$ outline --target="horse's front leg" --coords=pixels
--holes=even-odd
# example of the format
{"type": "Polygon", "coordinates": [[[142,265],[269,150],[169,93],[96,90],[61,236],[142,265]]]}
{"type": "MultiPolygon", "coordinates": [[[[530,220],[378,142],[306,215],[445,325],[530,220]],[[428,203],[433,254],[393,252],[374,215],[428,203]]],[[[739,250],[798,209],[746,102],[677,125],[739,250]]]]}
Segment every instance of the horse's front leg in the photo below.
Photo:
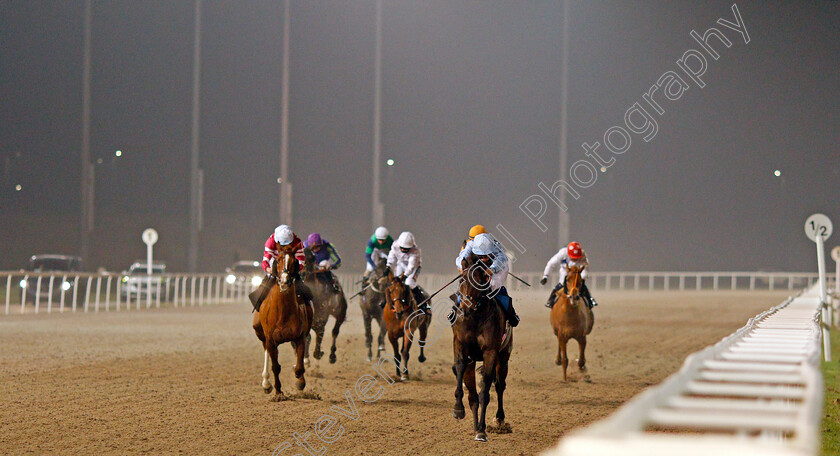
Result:
{"type": "MultiPolygon", "coordinates": [[[[372,330],[371,325],[372,317],[368,313],[363,311],[363,321],[365,332],[365,345],[367,349],[366,361],[370,362],[372,359],[372,330]]],[[[379,334],[382,334],[381,329],[379,334]]]]}
{"type": "Polygon", "coordinates": [[[476,373],[475,362],[466,364],[463,383],[467,390],[468,396],[468,402],[472,413],[474,425],[474,432],[478,432],[478,419],[479,397],[476,385],[476,373]]]}
{"type": "Polygon", "coordinates": [[[490,395],[489,391],[492,386],[495,376],[497,357],[497,352],[492,350],[486,350],[483,357],[484,361],[483,384],[479,396],[479,418],[475,440],[484,442],[487,441],[486,428],[486,408],[489,403],[490,395]]]}
{"type": "Polygon", "coordinates": [[[508,360],[504,354],[500,354],[497,363],[497,373],[495,381],[498,405],[494,423],[495,425],[500,427],[504,425],[505,415],[503,403],[503,397],[506,386],[506,378],[508,371],[508,360]]]}
{"type": "Polygon", "coordinates": [[[329,361],[332,365],[337,361],[336,352],[336,340],[339,334],[341,325],[342,325],[346,318],[346,310],[347,306],[345,301],[343,297],[338,297],[342,302],[339,303],[341,309],[338,314],[334,316],[335,320],[334,326],[332,330],[332,340],[331,351],[329,361]],[[343,306],[341,306],[342,303],[343,301],[343,306]]]}
{"type": "Polygon", "coordinates": [[[393,333],[389,332],[389,340],[392,346],[392,350],[394,355],[395,365],[395,369],[396,373],[395,378],[399,378],[401,375],[400,369],[401,361],[401,357],[399,347],[399,339],[398,335],[393,333]]]}
{"type": "Polygon", "coordinates": [[[407,332],[405,332],[403,337],[403,341],[401,355],[402,353],[402,368],[401,381],[409,381],[409,376],[408,365],[410,353],[411,341],[413,335],[407,332]]]}
{"type": "Polygon", "coordinates": [[[563,371],[563,379],[565,383],[567,380],[567,376],[568,356],[567,347],[568,339],[562,337],[558,337],[559,343],[560,356],[562,357],[561,363],[563,371]]]}
{"type": "Polygon", "coordinates": [[[322,342],[327,321],[320,321],[313,325],[313,328],[316,334],[315,349],[314,347],[313,355],[315,359],[321,359],[324,353],[322,352],[321,347],[322,342]]]}
{"type": "Polygon", "coordinates": [[[380,358],[383,351],[385,351],[385,347],[384,343],[385,339],[385,335],[387,331],[386,327],[385,327],[383,318],[381,316],[377,320],[379,327],[378,345],[377,354],[377,358],[380,358]]]}
{"type": "Polygon", "coordinates": [[[270,356],[268,350],[264,348],[264,369],[262,373],[262,381],[261,385],[265,393],[268,394],[273,390],[270,380],[269,366],[271,365],[270,356]]]}
{"type": "Polygon", "coordinates": [[[419,353],[418,361],[422,363],[425,362],[426,358],[424,354],[424,348],[426,344],[427,335],[429,323],[429,318],[424,315],[422,316],[423,322],[419,325],[420,339],[419,345],[420,347],[420,355],[419,353]]]}
{"type": "Polygon", "coordinates": [[[579,346],[579,357],[578,364],[580,371],[586,371],[585,347],[586,349],[586,336],[582,336],[577,339],[579,346]]]}
{"type": "Polygon", "coordinates": [[[299,390],[303,390],[307,384],[304,375],[305,369],[304,364],[305,346],[304,337],[302,336],[295,341],[294,348],[296,355],[297,361],[294,369],[294,373],[296,378],[297,387],[299,390]]]}
{"type": "Polygon", "coordinates": [[[455,353],[455,360],[452,369],[456,379],[455,402],[453,409],[453,417],[458,420],[465,418],[465,411],[463,403],[463,385],[466,367],[467,363],[463,355],[459,352],[459,348],[456,342],[455,353]]]}
{"type": "Polygon", "coordinates": [[[277,402],[287,400],[287,397],[282,393],[281,384],[279,377],[281,371],[281,367],[278,360],[278,347],[272,341],[268,341],[266,344],[267,351],[270,357],[271,361],[274,380],[275,396],[270,400],[277,402]]]}

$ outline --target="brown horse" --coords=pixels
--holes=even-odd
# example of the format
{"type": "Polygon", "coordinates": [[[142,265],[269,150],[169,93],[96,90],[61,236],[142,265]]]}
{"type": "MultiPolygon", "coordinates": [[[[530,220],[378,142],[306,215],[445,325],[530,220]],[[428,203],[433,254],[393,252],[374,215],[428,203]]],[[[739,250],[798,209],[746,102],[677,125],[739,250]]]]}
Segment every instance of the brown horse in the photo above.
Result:
{"type": "Polygon", "coordinates": [[[313,308],[303,301],[298,301],[293,277],[298,271],[299,265],[293,254],[282,252],[273,264],[271,273],[275,282],[261,306],[259,312],[254,314],[253,329],[264,346],[265,354],[262,387],[267,395],[273,390],[269,378],[268,366],[270,358],[274,379],[274,387],[276,393],[272,401],[282,401],[287,399],[282,392],[279,377],[281,367],[278,361],[278,345],[287,342],[291,342],[298,358],[294,369],[298,390],[304,390],[306,382],[304,376],[304,356],[306,337],[310,330],[313,318],[313,308]],[[278,271],[278,264],[282,264],[282,270],[278,271]]]}
{"type": "MultiPolygon", "coordinates": [[[[333,365],[336,361],[336,340],[339,334],[340,328],[346,318],[346,313],[348,305],[343,291],[339,285],[337,290],[327,283],[323,275],[333,274],[329,271],[320,271],[315,268],[314,257],[310,249],[304,249],[304,272],[305,282],[309,287],[313,294],[314,319],[312,325],[312,329],[316,335],[315,347],[313,353],[314,359],[321,359],[324,353],[320,350],[329,316],[333,317],[335,321],[332,330],[332,342],[329,362],[333,365]]],[[[308,332],[306,339],[305,362],[309,364],[309,347],[311,336],[308,332]]]]}
{"type": "Polygon", "coordinates": [[[563,366],[563,380],[567,381],[567,368],[568,364],[567,343],[570,339],[576,339],[579,345],[579,355],[578,366],[581,371],[586,371],[585,358],[586,336],[591,332],[594,322],[594,317],[580,293],[583,283],[581,273],[585,267],[571,266],[565,280],[565,286],[556,292],[557,294],[555,303],[551,310],[550,317],[550,322],[559,344],[556,360],[556,364],[563,366]]]}
{"type": "Polygon", "coordinates": [[[366,361],[372,361],[372,344],[373,340],[372,331],[372,321],[377,321],[379,328],[377,358],[380,357],[381,352],[385,350],[384,339],[386,331],[384,326],[383,317],[383,308],[379,306],[385,299],[385,290],[387,286],[388,277],[385,273],[386,269],[386,258],[379,258],[376,268],[371,273],[369,279],[369,285],[362,295],[360,295],[360,306],[363,313],[363,318],[365,333],[365,345],[367,349],[366,361]]]}
{"type": "Polygon", "coordinates": [[[462,271],[458,294],[459,300],[457,317],[453,327],[453,343],[454,357],[453,372],[456,377],[455,404],[452,415],[457,419],[462,419],[466,416],[463,401],[463,385],[466,385],[469,394],[468,398],[474,421],[475,441],[487,441],[485,418],[487,406],[490,400],[489,389],[495,381],[498,400],[498,407],[494,423],[499,426],[504,426],[503,394],[505,390],[509,359],[512,351],[512,333],[505,339],[506,318],[503,311],[494,298],[489,286],[491,274],[488,267],[473,254],[462,261],[462,271]],[[476,388],[476,377],[475,366],[477,361],[483,361],[482,385],[480,395],[476,388]]]}
{"type": "Polygon", "coordinates": [[[409,353],[415,331],[419,329],[420,335],[420,354],[418,359],[421,363],[425,361],[424,349],[430,318],[422,311],[418,309],[418,304],[415,300],[414,295],[405,283],[405,274],[397,278],[389,271],[388,278],[388,286],[385,291],[385,307],[383,313],[383,318],[388,336],[392,346],[396,365],[396,373],[402,381],[409,381],[408,367],[409,353]],[[401,348],[397,345],[400,338],[403,339],[401,348]]]}

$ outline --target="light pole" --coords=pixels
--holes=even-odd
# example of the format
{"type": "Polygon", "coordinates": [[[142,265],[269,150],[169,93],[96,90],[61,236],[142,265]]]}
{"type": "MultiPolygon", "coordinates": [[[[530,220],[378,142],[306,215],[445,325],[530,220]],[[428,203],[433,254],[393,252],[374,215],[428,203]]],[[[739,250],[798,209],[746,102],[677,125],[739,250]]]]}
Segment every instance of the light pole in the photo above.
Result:
{"type": "Polygon", "coordinates": [[[83,27],[83,87],[82,126],[81,175],[80,193],[81,209],[79,255],[84,261],[89,261],[89,235],[93,228],[94,220],[94,205],[93,201],[94,183],[94,168],[90,161],[90,103],[91,45],[91,23],[92,9],[91,0],[85,0],[83,27]]]}
{"type": "Polygon", "coordinates": [[[382,0],[376,0],[375,54],[374,108],[373,131],[373,164],[372,215],[372,230],[379,226],[384,225],[384,206],[381,201],[381,178],[380,174],[381,140],[381,91],[382,41],[382,0]]]}
{"type": "MultiPolygon", "coordinates": [[[[560,165],[559,174],[563,179],[567,174],[567,133],[568,75],[568,51],[569,29],[569,9],[568,0],[564,0],[563,7],[562,44],[561,69],[561,106],[560,121],[561,125],[560,134],[560,165]]],[[[558,249],[562,248],[569,242],[570,230],[570,218],[568,213],[562,209],[559,211],[558,228],[558,249]]],[[[566,202],[566,192],[561,192],[560,196],[561,204],[561,208],[567,207],[566,202]]]]}
{"type": "Polygon", "coordinates": [[[282,81],[281,96],[281,176],[278,181],[280,194],[280,223],[288,225],[292,225],[292,185],[288,179],[288,142],[289,92],[289,77],[290,47],[289,43],[290,39],[290,0],[286,0],[284,10],[283,41],[282,81]]]}
{"type": "Polygon", "coordinates": [[[199,168],[199,148],[200,104],[200,83],[201,57],[200,53],[201,31],[201,0],[195,0],[194,47],[192,107],[191,150],[190,187],[190,226],[189,237],[188,272],[196,272],[198,253],[198,235],[202,228],[203,216],[203,172],[199,168]]]}

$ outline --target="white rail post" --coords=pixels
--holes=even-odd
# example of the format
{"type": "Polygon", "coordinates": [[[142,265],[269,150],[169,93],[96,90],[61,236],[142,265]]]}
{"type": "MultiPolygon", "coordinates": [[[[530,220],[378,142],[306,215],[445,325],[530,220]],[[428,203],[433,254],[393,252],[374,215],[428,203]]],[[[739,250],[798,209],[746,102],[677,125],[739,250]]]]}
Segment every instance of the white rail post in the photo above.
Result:
{"type": "MultiPolygon", "coordinates": [[[[5,310],[5,314],[8,315],[10,310],[10,297],[11,291],[12,275],[10,274],[7,279],[6,289],[5,310]]],[[[22,293],[24,292],[22,289],[22,293]]]]}
{"type": "Polygon", "coordinates": [[[831,313],[829,310],[826,289],[825,254],[824,253],[824,241],[829,238],[832,233],[833,226],[829,218],[820,212],[809,216],[805,223],[805,232],[807,237],[816,243],[817,248],[818,276],[819,283],[818,287],[820,300],[821,312],[821,326],[823,342],[824,361],[831,361],[831,352],[829,326],[831,325],[831,313]]]}
{"type": "Polygon", "coordinates": [[[819,235],[816,236],[818,268],[819,276],[819,286],[820,298],[822,309],[822,320],[821,324],[823,339],[823,344],[824,360],[829,363],[832,360],[831,355],[831,349],[829,327],[831,323],[831,314],[828,310],[826,288],[824,249],[823,237],[819,235]]]}

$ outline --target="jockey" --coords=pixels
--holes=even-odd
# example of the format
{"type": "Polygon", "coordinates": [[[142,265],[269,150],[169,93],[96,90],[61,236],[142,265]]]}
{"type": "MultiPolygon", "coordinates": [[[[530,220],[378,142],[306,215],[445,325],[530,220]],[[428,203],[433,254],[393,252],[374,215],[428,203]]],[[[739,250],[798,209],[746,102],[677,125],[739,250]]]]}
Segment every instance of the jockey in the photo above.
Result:
{"type": "Polygon", "coordinates": [[[492,273],[490,281],[490,292],[497,292],[496,296],[503,310],[508,321],[512,327],[516,327],[520,320],[513,306],[512,299],[509,295],[504,284],[509,272],[509,261],[500,243],[487,233],[477,231],[485,229],[480,225],[476,225],[470,231],[470,239],[459,254],[456,260],[456,266],[461,270],[461,262],[472,253],[478,256],[479,260],[485,263],[489,263],[489,268],[492,273]]]}
{"type": "Polygon", "coordinates": [[[379,226],[368,241],[365,253],[366,263],[366,269],[363,275],[362,284],[362,288],[366,287],[369,275],[375,268],[378,261],[383,258],[387,260],[388,255],[393,244],[393,240],[388,231],[384,226],[379,226]]]}
{"type": "Polygon", "coordinates": [[[543,276],[540,281],[543,286],[547,281],[549,276],[555,268],[559,267],[560,277],[559,282],[554,288],[545,306],[551,308],[554,304],[557,291],[563,288],[569,267],[575,266],[584,267],[580,277],[583,281],[581,293],[590,309],[598,304],[592,297],[586,285],[585,280],[588,275],[588,262],[587,257],[581,246],[578,242],[571,242],[568,246],[561,249],[549,260],[545,268],[543,276]]]}
{"type": "MultiPolygon", "coordinates": [[[[410,288],[419,307],[426,314],[431,316],[431,311],[428,302],[424,302],[427,298],[426,294],[416,282],[422,263],[421,250],[415,243],[414,235],[409,232],[402,232],[388,254],[387,265],[393,272],[395,276],[406,275],[405,284],[410,288]]],[[[379,305],[384,308],[384,302],[379,305]]]]}
{"type": "MultiPolygon", "coordinates": [[[[271,269],[273,264],[281,251],[288,254],[297,255],[303,247],[301,241],[288,225],[279,225],[269,237],[265,243],[264,248],[264,256],[261,265],[263,269],[267,274],[258,288],[248,295],[257,311],[273,285],[274,279],[271,275],[271,269]]],[[[292,273],[298,296],[310,303],[312,299],[312,294],[308,287],[303,283],[299,274],[299,267],[292,273]]]]}
{"type": "Polygon", "coordinates": [[[330,270],[339,268],[341,264],[341,260],[334,247],[331,243],[321,238],[320,234],[316,232],[309,235],[303,245],[305,249],[309,249],[313,253],[316,268],[322,270],[315,275],[321,278],[334,289],[336,293],[340,292],[340,287],[334,276],[330,270]]]}

